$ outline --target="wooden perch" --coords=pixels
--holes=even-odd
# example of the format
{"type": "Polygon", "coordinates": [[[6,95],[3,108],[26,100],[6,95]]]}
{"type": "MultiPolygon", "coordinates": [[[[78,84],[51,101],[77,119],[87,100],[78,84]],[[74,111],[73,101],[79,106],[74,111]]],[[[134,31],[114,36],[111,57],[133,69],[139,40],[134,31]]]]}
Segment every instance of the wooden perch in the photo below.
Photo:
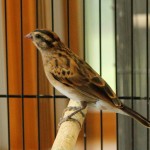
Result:
{"type": "MultiPolygon", "coordinates": [[[[77,139],[78,136],[81,129],[81,128],[78,122],[76,121],[74,121],[70,120],[72,121],[67,121],[61,124],[61,125],[58,131],[56,138],[54,142],[51,150],[73,150],[75,146],[77,139]]],[[[79,121],[81,124],[82,125],[84,121],[85,117],[82,116],[81,113],[79,113],[75,114],[72,118],[73,118],[79,121]]],[[[81,105],[80,103],[72,100],[71,99],[68,105],[69,106],[74,106],[72,107],[76,106],[80,107],[81,105]]],[[[74,111],[66,111],[63,117],[63,118],[72,113],[74,111]]],[[[87,108],[82,111],[86,116],[87,110],[87,108]]]]}

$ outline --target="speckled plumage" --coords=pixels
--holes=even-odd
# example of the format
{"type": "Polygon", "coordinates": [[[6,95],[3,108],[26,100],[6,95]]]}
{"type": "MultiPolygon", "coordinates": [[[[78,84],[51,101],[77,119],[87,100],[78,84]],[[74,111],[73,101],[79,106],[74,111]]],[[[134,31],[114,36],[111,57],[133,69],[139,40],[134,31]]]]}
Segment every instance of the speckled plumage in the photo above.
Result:
{"type": "Polygon", "coordinates": [[[106,109],[125,114],[129,115],[137,120],[147,127],[150,127],[150,122],[145,118],[139,114],[129,108],[123,104],[122,103],[118,98],[111,88],[100,75],[96,72],[83,60],[63,44],[57,34],[51,31],[45,30],[36,30],[27,35],[28,38],[31,38],[36,47],[38,48],[41,53],[42,56],[44,69],[47,77],[50,83],[63,94],[67,96],[68,98],[79,101],[82,103],[86,104],[91,103],[95,104],[99,101],[101,106],[99,107],[102,109],[106,109]]]}

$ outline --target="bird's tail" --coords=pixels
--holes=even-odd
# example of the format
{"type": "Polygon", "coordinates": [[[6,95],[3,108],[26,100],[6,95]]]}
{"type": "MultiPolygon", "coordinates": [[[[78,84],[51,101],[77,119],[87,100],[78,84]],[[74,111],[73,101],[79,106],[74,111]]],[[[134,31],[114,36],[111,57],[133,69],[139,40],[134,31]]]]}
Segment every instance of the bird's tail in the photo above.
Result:
{"type": "Polygon", "coordinates": [[[150,128],[150,121],[148,120],[144,117],[138,113],[128,107],[124,105],[120,108],[124,113],[125,113],[132,117],[134,119],[135,119],[148,128],[150,128]]]}

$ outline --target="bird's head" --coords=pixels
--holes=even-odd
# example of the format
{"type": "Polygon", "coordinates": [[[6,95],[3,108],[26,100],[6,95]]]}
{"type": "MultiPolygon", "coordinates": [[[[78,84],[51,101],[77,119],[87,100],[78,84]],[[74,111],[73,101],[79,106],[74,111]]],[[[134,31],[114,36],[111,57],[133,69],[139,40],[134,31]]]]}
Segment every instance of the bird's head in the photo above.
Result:
{"type": "Polygon", "coordinates": [[[26,35],[25,37],[32,40],[32,41],[39,50],[45,50],[55,47],[60,41],[60,40],[56,33],[53,32],[48,30],[40,29],[36,29],[36,30],[26,35]]]}

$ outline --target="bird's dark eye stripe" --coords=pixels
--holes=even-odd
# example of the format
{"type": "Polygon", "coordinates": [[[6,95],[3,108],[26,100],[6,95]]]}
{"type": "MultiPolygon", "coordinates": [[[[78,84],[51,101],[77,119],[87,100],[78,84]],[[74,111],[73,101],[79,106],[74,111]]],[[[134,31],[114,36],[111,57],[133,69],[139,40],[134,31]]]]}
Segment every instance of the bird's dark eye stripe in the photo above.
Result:
{"type": "Polygon", "coordinates": [[[35,37],[38,38],[42,38],[42,36],[38,34],[36,34],[35,37]]]}
{"type": "Polygon", "coordinates": [[[39,39],[43,42],[44,42],[50,47],[52,47],[53,43],[52,45],[53,41],[50,41],[46,39],[39,34],[36,34],[35,37],[39,39]]]}
{"type": "Polygon", "coordinates": [[[42,33],[48,36],[52,39],[56,39],[55,38],[53,34],[53,33],[50,32],[46,30],[38,30],[38,29],[34,31],[42,33]]]}
{"type": "Polygon", "coordinates": [[[42,37],[41,40],[46,43],[49,47],[52,47],[52,43],[54,42],[50,41],[49,41],[45,39],[42,37]]]}
{"type": "Polygon", "coordinates": [[[54,47],[53,42],[51,41],[45,40],[44,42],[46,43],[48,47],[54,47]]]}

